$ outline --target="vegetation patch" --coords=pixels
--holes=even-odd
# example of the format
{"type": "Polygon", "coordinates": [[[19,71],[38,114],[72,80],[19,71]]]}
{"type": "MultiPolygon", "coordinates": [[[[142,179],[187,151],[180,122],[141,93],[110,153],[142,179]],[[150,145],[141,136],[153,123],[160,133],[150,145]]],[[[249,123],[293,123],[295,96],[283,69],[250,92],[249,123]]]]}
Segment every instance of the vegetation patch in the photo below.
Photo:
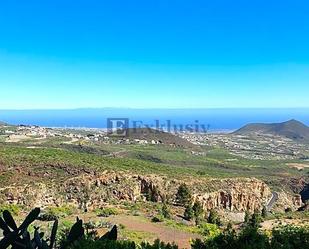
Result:
{"type": "Polygon", "coordinates": [[[0,215],[2,215],[2,214],[5,210],[9,211],[12,215],[17,216],[18,216],[21,210],[21,207],[19,205],[11,204],[1,204],[0,207],[0,215]]]}
{"type": "Polygon", "coordinates": [[[72,215],[76,210],[76,208],[72,206],[66,205],[58,207],[56,207],[50,206],[45,209],[43,214],[41,214],[40,219],[43,220],[49,221],[67,217],[68,216],[72,215]]]}
{"type": "Polygon", "coordinates": [[[120,213],[118,209],[110,207],[106,207],[104,208],[100,208],[95,210],[96,215],[100,217],[108,217],[112,215],[118,215],[120,213]]]}

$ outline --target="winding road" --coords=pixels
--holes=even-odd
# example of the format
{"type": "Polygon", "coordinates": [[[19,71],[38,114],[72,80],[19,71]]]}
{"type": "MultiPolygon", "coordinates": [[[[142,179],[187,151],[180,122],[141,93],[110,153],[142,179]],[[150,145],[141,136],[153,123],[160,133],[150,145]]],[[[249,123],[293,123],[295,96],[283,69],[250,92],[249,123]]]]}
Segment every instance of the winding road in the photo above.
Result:
{"type": "Polygon", "coordinates": [[[279,198],[279,196],[277,192],[272,192],[272,196],[271,198],[266,205],[266,210],[269,211],[272,209],[275,203],[279,198]]]}

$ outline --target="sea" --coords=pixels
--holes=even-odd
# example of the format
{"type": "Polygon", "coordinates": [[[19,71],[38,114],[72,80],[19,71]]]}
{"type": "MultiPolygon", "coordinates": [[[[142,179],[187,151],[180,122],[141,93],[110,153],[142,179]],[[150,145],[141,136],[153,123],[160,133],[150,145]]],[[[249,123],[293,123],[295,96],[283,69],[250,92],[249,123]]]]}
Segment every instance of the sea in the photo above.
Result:
{"type": "Polygon", "coordinates": [[[0,110],[0,121],[16,125],[34,125],[46,127],[79,128],[96,128],[101,129],[110,128],[111,123],[120,125],[124,123],[129,127],[141,127],[162,128],[166,130],[170,128],[185,129],[186,127],[197,128],[211,132],[228,132],[233,131],[249,123],[277,123],[295,119],[309,126],[309,108],[231,108],[209,109],[205,108],[195,109],[142,109],[120,108],[83,108],[85,109],[41,110],[0,110]]]}

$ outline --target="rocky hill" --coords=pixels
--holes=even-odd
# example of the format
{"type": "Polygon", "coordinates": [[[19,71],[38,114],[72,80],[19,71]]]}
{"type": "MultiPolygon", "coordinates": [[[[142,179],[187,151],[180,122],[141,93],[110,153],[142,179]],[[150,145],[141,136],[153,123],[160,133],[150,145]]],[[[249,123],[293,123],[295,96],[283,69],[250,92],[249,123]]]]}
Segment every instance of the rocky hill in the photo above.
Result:
{"type": "Polygon", "coordinates": [[[289,121],[281,123],[273,123],[269,124],[259,123],[249,124],[232,133],[238,135],[263,134],[268,134],[273,135],[280,136],[291,139],[298,142],[304,142],[308,143],[309,141],[309,127],[302,123],[296,120],[289,120],[289,121]]]}
{"type": "Polygon", "coordinates": [[[174,134],[158,130],[146,128],[139,128],[137,129],[131,128],[126,130],[126,138],[136,140],[143,140],[148,142],[149,143],[154,143],[161,144],[172,145],[176,147],[198,147],[187,140],[175,135],[174,134]]]}

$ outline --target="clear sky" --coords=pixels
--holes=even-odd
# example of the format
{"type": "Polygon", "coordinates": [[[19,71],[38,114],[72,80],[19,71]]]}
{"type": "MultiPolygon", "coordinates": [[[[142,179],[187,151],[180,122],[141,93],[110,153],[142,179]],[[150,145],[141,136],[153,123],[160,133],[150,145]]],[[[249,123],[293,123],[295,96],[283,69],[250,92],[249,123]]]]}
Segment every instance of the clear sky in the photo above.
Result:
{"type": "Polygon", "coordinates": [[[309,0],[260,0],[256,1],[240,0],[129,0],[82,0],[36,0],[2,0],[0,4],[0,109],[107,107],[171,108],[254,107],[309,107],[309,0]]]}

